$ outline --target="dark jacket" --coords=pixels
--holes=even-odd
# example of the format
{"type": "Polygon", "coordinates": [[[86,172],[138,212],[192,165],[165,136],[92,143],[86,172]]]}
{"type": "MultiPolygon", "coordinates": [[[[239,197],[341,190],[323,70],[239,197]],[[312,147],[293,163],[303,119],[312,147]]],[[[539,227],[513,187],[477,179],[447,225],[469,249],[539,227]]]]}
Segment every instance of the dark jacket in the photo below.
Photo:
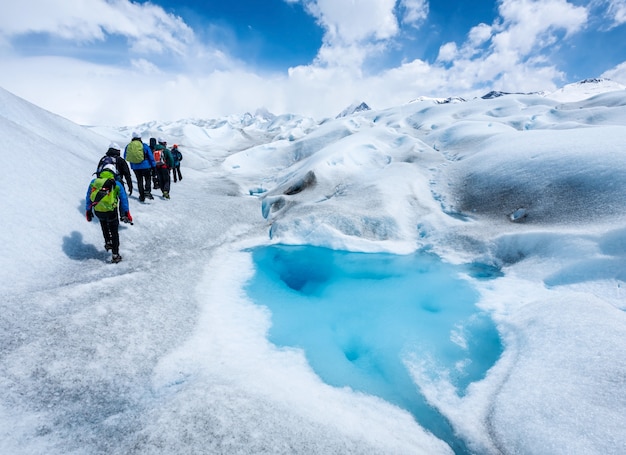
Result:
{"type": "Polygon", "coordinates": [[[167,147],[161,144],[157,144],[155,148],[155,150],[160,150],[162,154],[162,160],[161,160],[164,164],[162,165],[158,165],[157,163],[157,167],[166,167],[170,169],[174,167],[174,160],[170,151],[167,147]]]}

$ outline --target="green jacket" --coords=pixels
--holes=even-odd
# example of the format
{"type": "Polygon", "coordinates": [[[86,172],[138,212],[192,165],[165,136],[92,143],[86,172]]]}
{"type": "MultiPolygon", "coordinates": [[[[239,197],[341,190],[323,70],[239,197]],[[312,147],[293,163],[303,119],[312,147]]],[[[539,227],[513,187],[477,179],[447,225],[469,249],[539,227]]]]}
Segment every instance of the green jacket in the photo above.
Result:
{"type": "Polygon", "coordinates": [[[172,156],[171,151],[167,148],[160,144],[156,144],[155,150],[154,154],[155,156],[155,160],[157,163],[157,167],[161,167],[174,168],[174,160],[172,156]],[[156,159],[159,153],[160,151],[160,159],[156,159]]]}

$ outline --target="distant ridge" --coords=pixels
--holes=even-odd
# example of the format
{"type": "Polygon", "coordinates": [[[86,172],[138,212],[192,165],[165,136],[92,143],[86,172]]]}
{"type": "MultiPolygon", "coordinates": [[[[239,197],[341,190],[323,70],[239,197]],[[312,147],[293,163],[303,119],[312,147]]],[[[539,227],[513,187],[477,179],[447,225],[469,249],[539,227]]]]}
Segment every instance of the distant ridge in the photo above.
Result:
{"type": "MultiPolygon", "coordinates": [[[[480,99],[488,100],[510,95],[536,95],[546,97],[557,101],[566,102],[580,101],[602,93],[620,90],[626,90],[626,86],[622,84],[606,78],[588,78],[577,82],[566,85],[553,92],[540,91],[526,92],[492,90],[480,97],[480,99]]],[[[461,97],[447,97],[449,98],[437,97],[421,96],[410,101],[409,103],[422,102],[432,102],[438,104],[461,103],[467,100],[461,97]]]]}
{"type": "Polygon", "coordinates": [[[449,104],[466,102],[465,98],[459,97],[453,97],[443,98],[433,97],[422,96],[410,101],[410,103],[421,102],[427,101],[436,103],[437,104],[449,104]]]}
{"type": "Polygon", "coordinates": [[[508,95],[545,95],[545,92],[513,92],[495,91],[491,91],[481,97],[481,99],[492,99],[503,96],[508,95]]]}
{"type": "Polygon", "coordinates": [[[346,117],[358,112],[367,111],[371,110],[371,108],[364,102],[360,102],[362,103],[355,103],[349,106],[336,116],[336,118],[339,118],[346,117]]]}
{"type": "Polygon", "coordinates": [[[625,90],[626,86],[622,84],[606,78],[588,78],[574,83],[568,84],[557,90],[556,91],[546,95],[547,98],[562,102],[570,102],[581,101],[596,95],[614,91],[625,90]]]}

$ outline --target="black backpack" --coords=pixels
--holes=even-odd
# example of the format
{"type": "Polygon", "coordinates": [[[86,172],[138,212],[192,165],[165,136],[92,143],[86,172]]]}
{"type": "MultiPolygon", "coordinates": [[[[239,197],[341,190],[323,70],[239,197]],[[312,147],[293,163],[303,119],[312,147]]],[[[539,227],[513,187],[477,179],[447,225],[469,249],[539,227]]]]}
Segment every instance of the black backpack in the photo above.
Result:
{"type": "Polygon", "coordinates": [[[101,159],[98,164],[95,174],[98,177],[100,177],[100,174],[106,165],[111,164],[117,169],[116,178],[117,178],[121,179],[120,172],[117,161],[117,157],[105,155],[101,159]]]}
{"type": "Polygon", "coordinates": [[[149,145],[150,149],[154,152],[155,149],[157,144],[157,139],[152,137],[151,137],[149,141],[149,145]]]}

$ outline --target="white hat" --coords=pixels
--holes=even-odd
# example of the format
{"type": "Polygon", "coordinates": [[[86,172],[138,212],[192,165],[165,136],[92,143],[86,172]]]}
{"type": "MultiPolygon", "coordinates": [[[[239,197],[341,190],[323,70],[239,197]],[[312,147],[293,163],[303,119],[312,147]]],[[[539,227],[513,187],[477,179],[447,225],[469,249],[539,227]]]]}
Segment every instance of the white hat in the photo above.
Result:
{"type": "Polygon", "coordinates": [[[113,173],[115,175],[117,175],[117,170],[115,166],[115,165],[108,163],[110,164],[106,164],[103,168],[102,171],[109,171],[113,173]]]}
{"type": "Polygon", "coordinates": [[[165,144],[166,142],[166,141],[163,137],[159,137],[157,140],[158,143],[165,144]]]}
{"type": "Polygon", "coordinates": [[[119,145],[117,143],[113,142],[112,141],[109,145],[109,149],[113,149],[119,151],[121,150],[119,145]]]}
{"type": "Polygon", "coordinates": [[[132,134],[132,138],[134,139],[138,138],[141,139],[141,134],[135,131],[132,134]]]}

